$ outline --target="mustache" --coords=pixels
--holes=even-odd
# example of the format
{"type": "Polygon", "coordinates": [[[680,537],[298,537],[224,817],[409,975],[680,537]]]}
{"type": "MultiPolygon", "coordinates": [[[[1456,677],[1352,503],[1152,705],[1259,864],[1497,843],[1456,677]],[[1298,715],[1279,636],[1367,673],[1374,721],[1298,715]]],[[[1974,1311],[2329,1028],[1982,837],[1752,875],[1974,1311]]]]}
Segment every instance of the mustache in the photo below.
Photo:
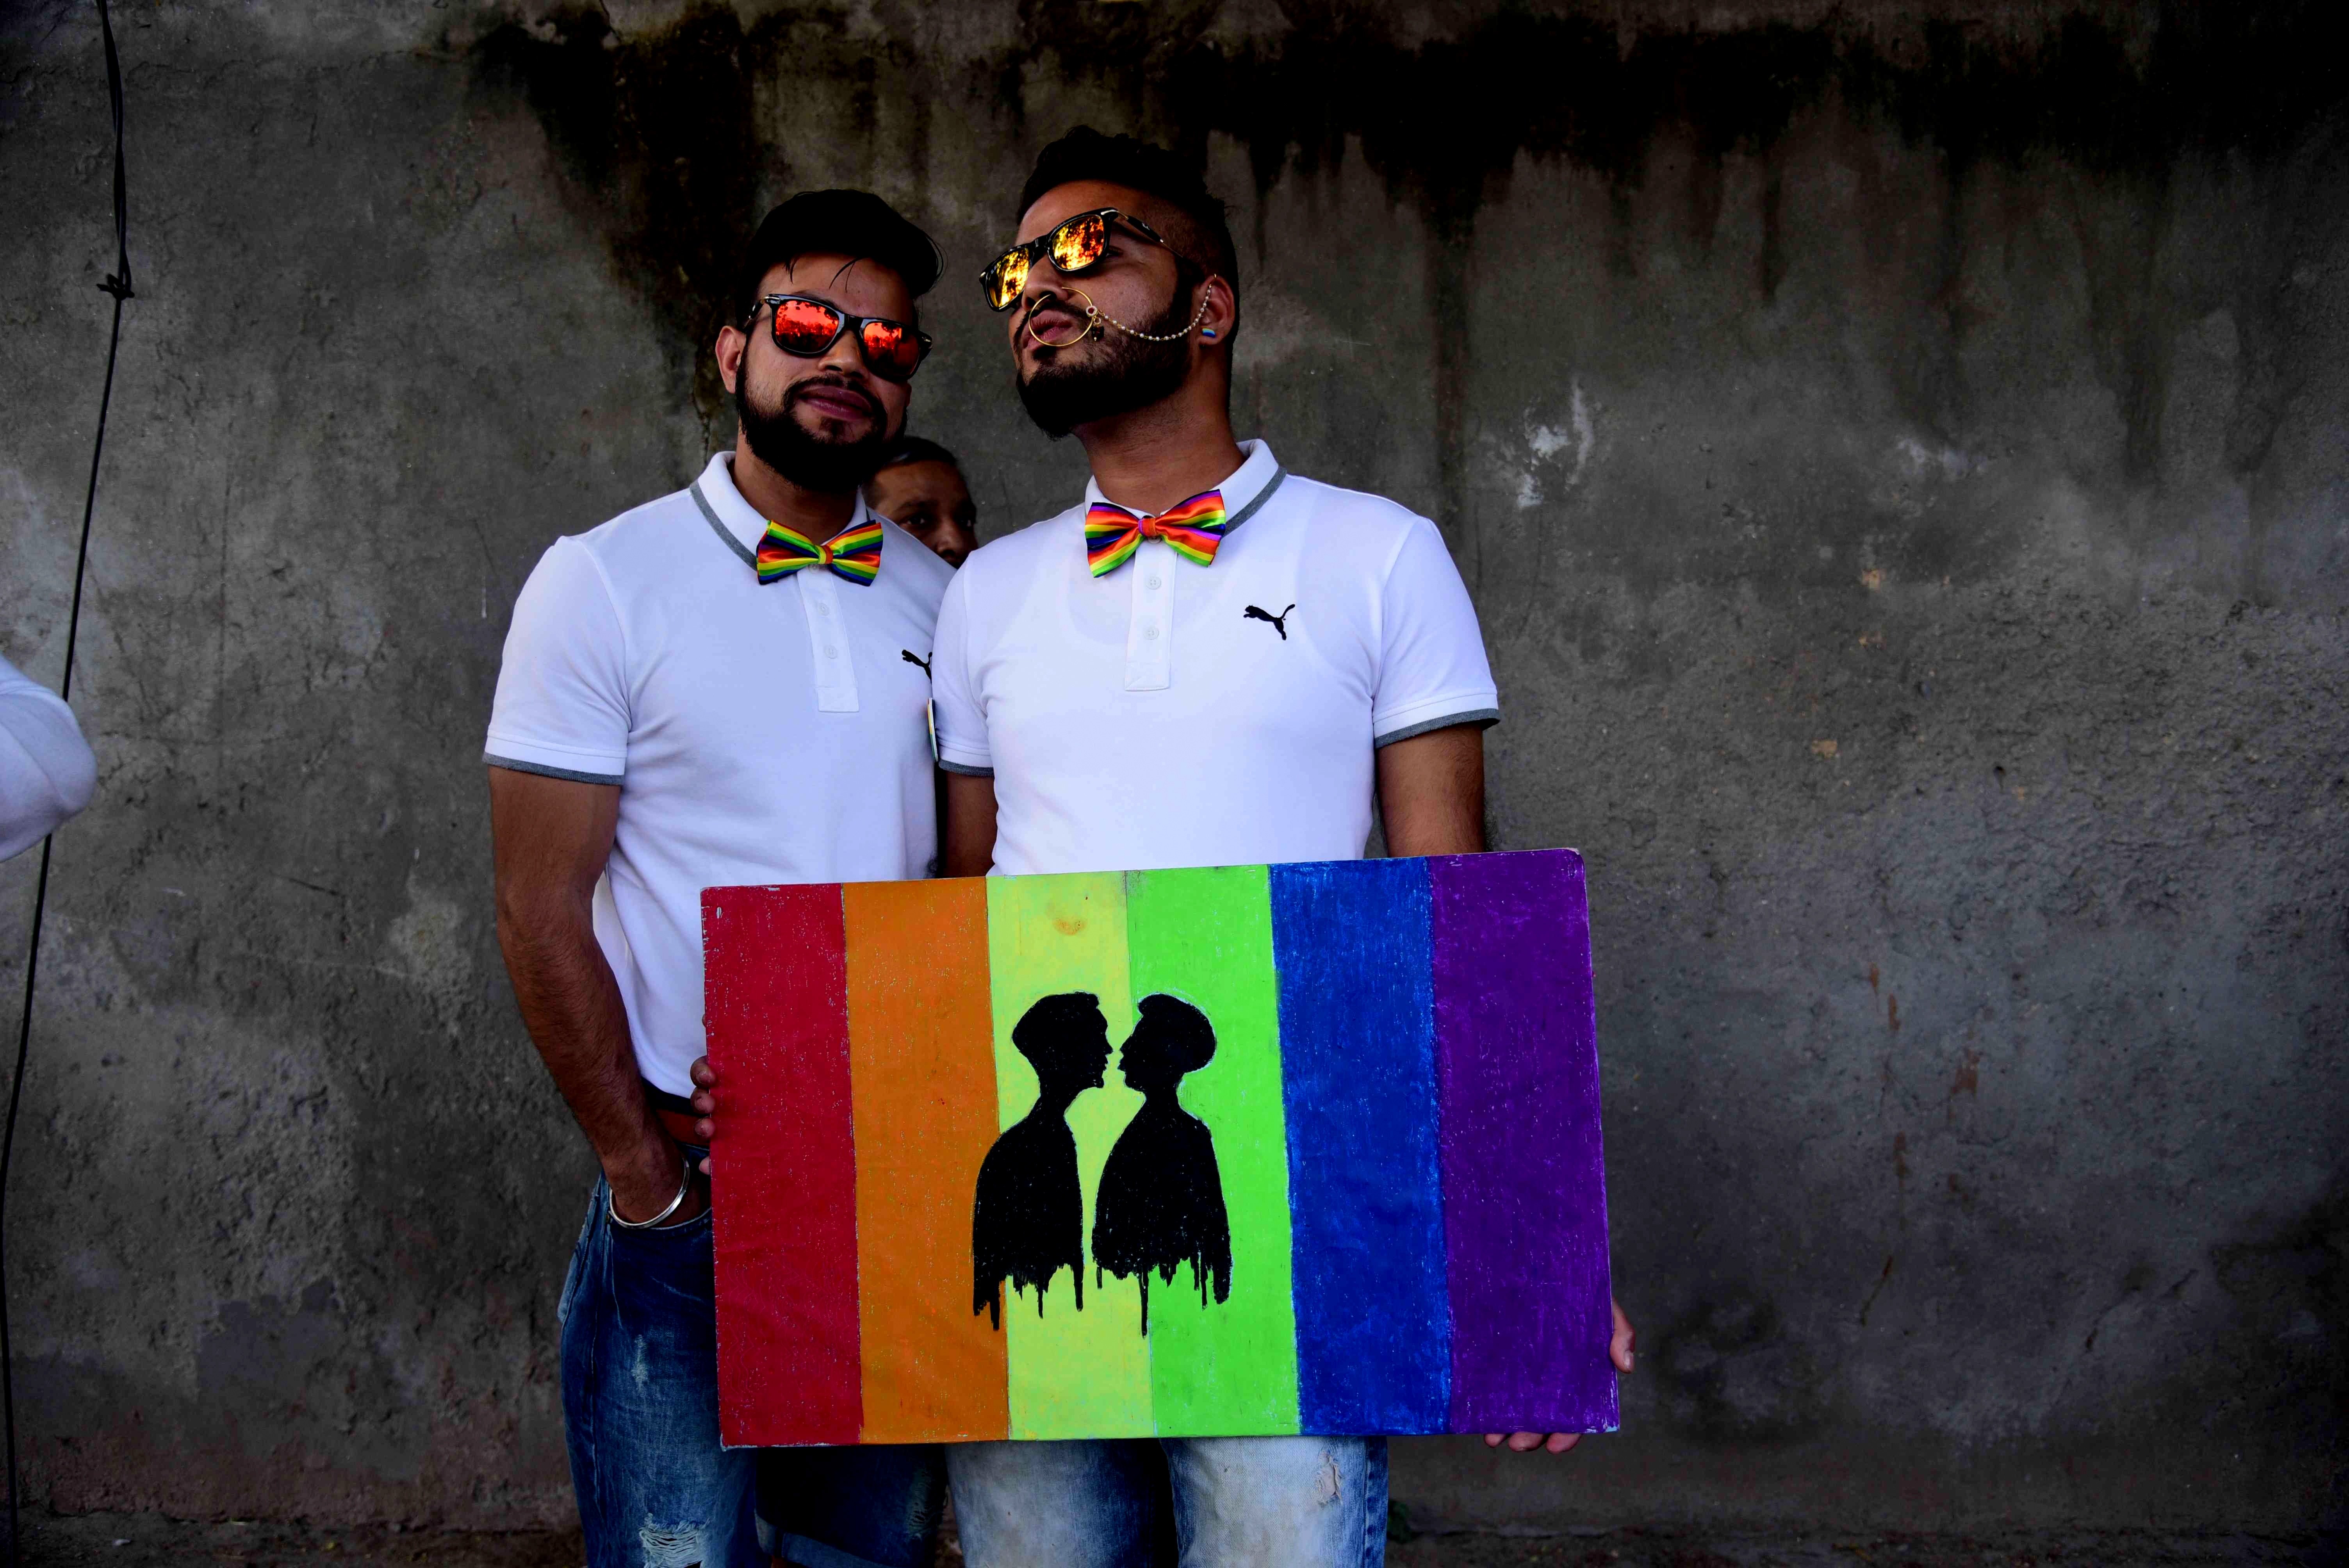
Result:
{"type": "Polygon", "coordinates": [[[864,386],[845,378],[826,377],[803,380],[795,384],[784,397],[783,405],[786,411],[810,393],[820,390],[848,395],[861,403],[868,416],[877,420],[883,418],[883,411],[876,397],[864,386]]]}

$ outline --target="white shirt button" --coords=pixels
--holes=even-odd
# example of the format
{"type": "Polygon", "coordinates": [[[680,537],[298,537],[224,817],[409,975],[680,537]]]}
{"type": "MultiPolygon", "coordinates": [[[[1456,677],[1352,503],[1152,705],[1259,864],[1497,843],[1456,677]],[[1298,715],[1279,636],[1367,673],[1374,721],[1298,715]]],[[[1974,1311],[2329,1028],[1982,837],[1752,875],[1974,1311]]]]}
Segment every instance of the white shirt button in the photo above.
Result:
{"type": "Polygon", "coordinates": [[[823,649],[824,656],[829,659],[833,659],[838,657],[836,646],[827,645],[823,649]]]}
{"type": "Polygon", "coordinates": [[[1162,578],[1158,575],[1154,573],[1146,578],[1146,586],[1154,590],[1162,587],[1162,578]]]}
{"type": "Polygon", "coordinates": [[[1145,623],[1143,629],[1144,637],[1148,640],[1155,640],[1159,635],[1159,630],[1154,623],[1145,623]]]}

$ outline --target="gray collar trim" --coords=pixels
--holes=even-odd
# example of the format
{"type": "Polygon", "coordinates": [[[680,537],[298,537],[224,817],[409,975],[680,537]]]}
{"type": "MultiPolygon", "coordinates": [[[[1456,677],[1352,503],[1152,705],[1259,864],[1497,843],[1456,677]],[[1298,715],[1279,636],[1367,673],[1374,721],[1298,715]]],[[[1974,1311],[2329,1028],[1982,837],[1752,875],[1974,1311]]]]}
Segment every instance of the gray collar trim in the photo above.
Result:
{"type": "Polygon", "coordinates": [[[756,569],[756,555],[732,534],[710,505],[698,480],[689,487],[694,500],[709,525],[725,545],[747,565],[756,569]]]}
{"type": "Polygon", "coordinates": [[[1274,473],[1260,490],[1237,514],[1227,521],[1225,531],[1227,533],[1249,519],[1268,501],[1288,476],[1285,469],[1277,465],[1274,473]]]}

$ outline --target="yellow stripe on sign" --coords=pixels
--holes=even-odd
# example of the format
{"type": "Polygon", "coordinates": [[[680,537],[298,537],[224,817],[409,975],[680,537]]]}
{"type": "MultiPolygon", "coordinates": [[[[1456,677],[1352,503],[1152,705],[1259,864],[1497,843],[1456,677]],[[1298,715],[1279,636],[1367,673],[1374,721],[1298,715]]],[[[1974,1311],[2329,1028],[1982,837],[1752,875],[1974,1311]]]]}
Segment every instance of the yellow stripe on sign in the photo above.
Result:
{"type": "Polygon", "coordinates": [[[1015,1439],[1147,1436],[1154,1434],[1149,1348],[1130,1312],[1106,1311],[1084,1246],[1092,1233],[1095,1193],[1108,1153],[1143,1100],[1110,1067],[1110,1053],[1131,1031],[1133,1018],[1123,876],[1105,873],[988,879],[989,961],[999,1122],[1002,1129],[981,1190],[1029,1195],[1030,1208],[1005,1213],[997,1230],[1015,1249],[1043,1229],[1054,1243],[1065,1233],[1052,1199],[1066,1196],[1059,1183],[1032,1184],[1008,1178],[1033,1170],[1049,1176],[1067,1149],[1056,1119],[1073,1140],[1081,1214],[1079,1277],[1057,1266],[1041,1291],[1002,1286],[1003,1327],[1008,1338],[1010,1430],[1015,1439]],[[1022,1016],[1045,997],[1085,992],[1096,996],[1102,1023],[1070,1028],[1068,1014],[1084,1012],[1081,1005],[1061,1004],[1060,1026],[1047,1032],[1054,1073],[1074,1073],[1079,1085],[1061,1119],[1039,1106],[1040,1075],[1012,1038],[1022,1016]]]}

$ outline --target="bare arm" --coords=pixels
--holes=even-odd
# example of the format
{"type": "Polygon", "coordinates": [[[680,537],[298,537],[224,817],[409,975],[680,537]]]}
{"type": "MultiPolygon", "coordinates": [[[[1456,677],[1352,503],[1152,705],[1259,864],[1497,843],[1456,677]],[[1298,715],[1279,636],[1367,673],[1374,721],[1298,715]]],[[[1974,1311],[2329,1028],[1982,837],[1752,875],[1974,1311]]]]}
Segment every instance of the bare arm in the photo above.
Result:
{"type": "MultiPolygon", "coordinates": [[[[1377,776],[1386,841],[1391,854],[1404,856],[1482,852],[1486,847],[1484,827],[1484,770],[1481,730],[1465,724],[1431,732],[1383,747],[1377,754],[1377,776]]],[[[1579,1433],[1485,1433],[1486,1445],[1523,1452],[1540,1449],[1561,1454],[1578,1444],[1579,1433]]],[[[1619,1305],[1612,1305],[1610,1358],[1621,1373],[1632,1368],[1636,1333],[1619,1305]]]]}
{"type": "MultiPolygon", "coordinates": [[[[494,851],[497,933],[525,1026],[603,1167],[619,1216],[640,1221],[660,1212],[677,1193],[683,1171],[682,1152],[647,1103],[617,984],[592,932],[593,891],[609,856],[616,824],[619,787],[563,780],[492,766],[489,770],[494,851]]],[[[707,1200],[697,1192],[680,1207],[675,1223],[698,1214],[707,1200]]]]}
{"type": "Polygon", "coordinates": [[[1459,725],[1391,743],[1376,752],[1376,780],[1388,853],[1399,857],[1480,852],[1486,849],[1484,826],[1485,787],[1482,731],[1473,725],[1459,725]]]}
{"type": "Polygon", "coordinates": [[[992,868],[997,827],[997,807],[993,778],[946,772],[947,802],[941,870],[946,876],[983,876],[992,868]]]}

